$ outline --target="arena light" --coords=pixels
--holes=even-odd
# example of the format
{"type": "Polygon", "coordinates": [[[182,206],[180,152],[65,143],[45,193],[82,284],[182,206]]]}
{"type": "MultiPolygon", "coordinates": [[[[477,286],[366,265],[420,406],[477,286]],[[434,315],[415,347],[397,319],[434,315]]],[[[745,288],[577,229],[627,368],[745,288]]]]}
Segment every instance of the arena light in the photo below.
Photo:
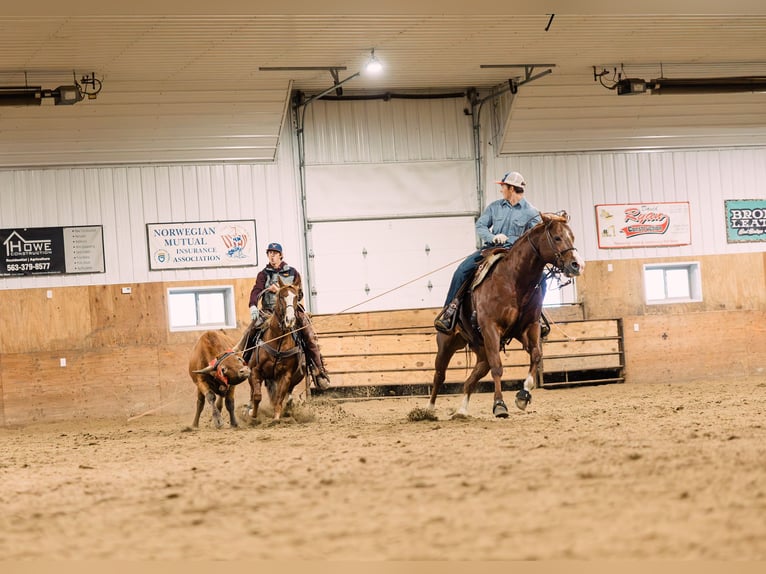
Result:
{"type": "Polygon", "coordinates": [[[0,106],[17,106],[40,105],[43,97],[43,91],[41,87],[11,87],[0,87],[0,106]]]}
{"type": "Polygon", "coordinates": [[[372,48],[369,59],[365,65],[364,70],[366,74],[376,75],[381,73],[383,69],[382,63],[378,60],[375,54],[374,48],[372,48]]]}
{"type": "Polygon", "coordinates": [[[49,98],[53,100],[55,105],[72,105],[84,99],[83,92],[78,84],[63,85],[53,89],[44,89],[38,86],[34,87],[0,87],[0,106],[18,106],[41,105],[44,98],[49,98]]]}
{"type": "Polygon", "coordinates": [[[755,93],[766,92],[766,76],[711,77],[707,78],[669,78],[661,77],[649,80],[622,77],[622,70],[618,72],[617,67],[612,71],[605,69],[599,72],[594,65],[594,80],[599,82],[605,88],[616,91],[618,95],[631,95],[649,93],[653,95],[672,94],[708,94],[741,93],[751,92],[755,93]],[[605,77],[611,74],[611,79],[605,77]]]}

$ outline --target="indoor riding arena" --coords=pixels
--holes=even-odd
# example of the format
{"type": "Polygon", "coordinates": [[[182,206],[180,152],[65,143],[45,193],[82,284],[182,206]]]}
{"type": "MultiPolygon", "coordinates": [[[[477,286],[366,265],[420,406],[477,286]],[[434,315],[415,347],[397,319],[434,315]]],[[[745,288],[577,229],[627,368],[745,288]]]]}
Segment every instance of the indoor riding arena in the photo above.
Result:
{"type": "MultiPolygon", "coordinates": [[[[312,13],[284,7],[257,10],[243,1],[167,2],[136,15],[83,0],[64,6],[44,0],[0,13],[0,407],[0,559],[5,563],[96,561],[246,561],[251,564],[310,562],[657,561],[765,561],[766,557],[766,65],[766,17],[757,14],[591,13],[556,14],[490,1],[460,8],[390,6],[372,14],[352,3],[339,12],[319,4],[312,13]],[[550,332],[526,350],[518,338],[501,338],[501,391],[509,416],[496,416],[493,376],[485,374],[467,399],[463,384],[479,360],[468,348],[455,352],[434,405],[430,405],[439,335],[434,327],[456,267],[479,247],[476,222],[508,191],[497,182],[510,172],[523,173],[523,200],[572,233],[518,234],[545,267],[519,301],[500,301],[504,309],[539,297],[550,332]],[[302,305],[318,340],[331,385],[324,391],[303,370],[278,421],[267,391],[254,419],[250,381],[233,378],[223,360],[237,361],[254,312],[250,295],[276,244],[301,278],[302,305]],[[206,394],[197,426],[198,380],[233,398],[233,411],[221,404],[218,420],[206,394]],[[202,360],[198,344],[212,330],[223,343],[202,360]],[[566,252],[584,263],[572,274],[560,263],[566,252]],[[526,387],[532,400],[519,408],[514,398],[526,387]],[[372,60],[383,65],[378,77],[364,67],[372,60]],[[531,348],[543,357],[531,373],[531,348]]],[[[490,337],[482,306],[455,329],[490,337]]]]}

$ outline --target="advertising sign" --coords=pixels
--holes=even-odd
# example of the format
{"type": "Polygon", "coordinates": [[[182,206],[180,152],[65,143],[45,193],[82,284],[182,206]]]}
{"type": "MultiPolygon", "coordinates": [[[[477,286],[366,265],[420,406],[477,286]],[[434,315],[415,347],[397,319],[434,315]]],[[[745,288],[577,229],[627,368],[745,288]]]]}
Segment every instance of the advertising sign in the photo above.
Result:
{"type": "Polygon", "coordinates": [[[641,204],[608,204],[596,205],[596,213],[599,249],[690,245],[691,241],[689,202],[656,202],[641,204]]]}
{"type": "Polygon", "coordinates": [[[104,273],[105,269],[102,226],[83,226],[79,227],[56,227],[0,229],[0,276],[59,274],[104,273]]]}
{"type": "Polygon", "coordinates": [[[255,220],[220,221],[147,224],[147,236],[149,256],[149,269],[154,270],[254,266],[258,264],[257,257],[255,220]]]}
{"type": "Polygon", "coordinates": [[[748,199],[746,200],[725,200],[726,223],[727,233],[727,242],[731,243],[744,242],[766,242],[766,199],[748,199]]]}

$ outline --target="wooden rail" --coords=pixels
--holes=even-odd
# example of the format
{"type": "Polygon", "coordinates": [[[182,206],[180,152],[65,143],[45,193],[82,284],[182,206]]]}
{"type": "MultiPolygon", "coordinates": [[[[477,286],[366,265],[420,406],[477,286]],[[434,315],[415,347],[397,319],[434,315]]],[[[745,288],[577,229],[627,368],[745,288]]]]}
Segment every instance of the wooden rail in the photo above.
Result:
{"type": "MultiPolygon", "coordinates": [[[[359,396],[395,396],[411,394],[426,394],[433,378],[433,366],[436,352],[435,333],[432,322],[438,310],[420,309],[414,310],[347,314],[314,317],[314,326],[320,338],[320,346],[337,393],[359,396]]],[[[615,319],[589,321],[575,319],[554,322],[552,332],[544,343],[542,368],[538,376],[538,384],[543,387],[614,382],[623,382],[624,357],[621,320],[615,319]]],[[[511,388],[518,387],[526,376],[529,363],[528,356],[517,341],[512,341],[501,354],[504,368],[504,386],[511,388]]],[[[457,392],[475,364],[472,353],[459,351],[452,359],[446,375],[445,392],[457,392]]],[[[491,376],[482,378],[481,389],[488,388],[486,383],[491,383],[491,376]]]]}

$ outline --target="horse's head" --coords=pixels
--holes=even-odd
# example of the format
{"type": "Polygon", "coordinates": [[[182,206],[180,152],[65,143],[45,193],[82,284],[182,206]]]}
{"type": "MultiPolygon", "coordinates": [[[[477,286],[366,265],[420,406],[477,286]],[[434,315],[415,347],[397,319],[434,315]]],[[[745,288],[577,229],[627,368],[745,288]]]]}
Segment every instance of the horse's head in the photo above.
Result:
{"type": "MultiPolygon", "coordinates": [[[[536,235],[537,239],[532,243],[538,255],[546,262],[557,268],[568,277],[580,275],[585,267],[585,263],[578,253],[574,243],[574,235],[568,224],[569,217],[564,211],[557,214],[541,213],[542,222],[534,229],[541,229],[536,235]]],[[[530,242],[533,242],[532,237],[528,235],[530,242]]]]}
{"type": "Polygon", "coordinates": [[[276,295],[276,299],[274,309],[274,314],[278,319],[283,330],[291,330],[295,327],[296,321],[296,314],[295,307],[300,299],[298,286],[285,284],[279,278],[279,289],[276,295]]]}

